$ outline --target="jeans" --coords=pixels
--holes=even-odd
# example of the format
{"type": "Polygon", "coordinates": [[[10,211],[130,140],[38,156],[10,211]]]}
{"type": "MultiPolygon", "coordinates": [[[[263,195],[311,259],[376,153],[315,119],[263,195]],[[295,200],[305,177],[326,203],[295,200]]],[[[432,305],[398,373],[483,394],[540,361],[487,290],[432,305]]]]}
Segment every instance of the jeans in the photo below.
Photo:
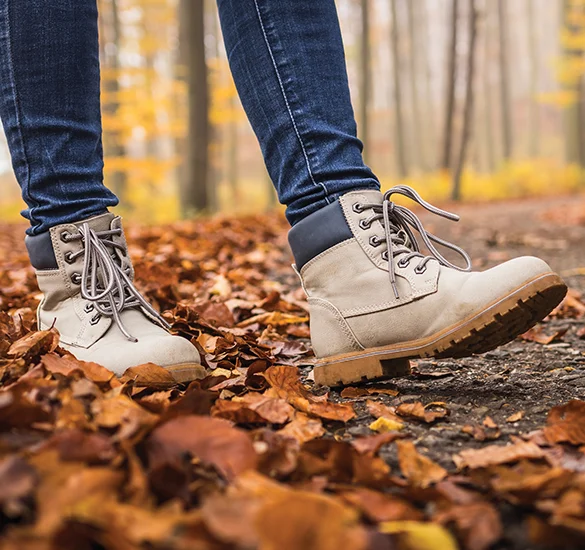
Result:
{"type": "Polygon", "coordinates": [[[58,224],[76,221],[105,212],[107,208],[117,204],[117,198],[103,184],[103,159],[101,133],[99,56],[96,0],[0,0],[0,113],[10,149],[14,170],[22,191],[23,198],[28,207],[22,214],[32,223],[28,234],[39,234],[58,224]]]}
{"type": "MultiPolygon", "coordinates": [[[[267,168],[277,190],[280,202],[287,205],[287,218],[293,225],[346,192],[358,189],[379,189],[379,182],[362,160],[362,145],[356,136],[356,125],[350,99],[342,40],[334,0],[218,0],[221,23],[232,72],[242,103],[260,143],[267,168]]],[[[22,213],[31,223],[30,234],[39,234],[58,224],[69,223],[102,213],[118,203],[117,198],[103,184],[103,157],[101,133],[99,53],[96,0],[0,0],[0,113],[7,137],[16,176],[28,208],[22,213]]]]}

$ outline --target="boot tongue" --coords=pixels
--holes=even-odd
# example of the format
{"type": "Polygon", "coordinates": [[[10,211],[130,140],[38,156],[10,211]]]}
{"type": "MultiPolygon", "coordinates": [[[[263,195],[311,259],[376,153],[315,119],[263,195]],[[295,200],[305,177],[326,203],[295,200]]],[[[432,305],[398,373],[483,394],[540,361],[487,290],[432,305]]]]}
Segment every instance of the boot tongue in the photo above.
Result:
{"type": "Polygon", "coordinates": [[[79,222],[74,223],[78,228],[86,224],[90,227],[89,228],[96,232],[107,231],[111,229],[112,223],[116,217],[113,213],[107,213],[83,220],[79,222]]]}

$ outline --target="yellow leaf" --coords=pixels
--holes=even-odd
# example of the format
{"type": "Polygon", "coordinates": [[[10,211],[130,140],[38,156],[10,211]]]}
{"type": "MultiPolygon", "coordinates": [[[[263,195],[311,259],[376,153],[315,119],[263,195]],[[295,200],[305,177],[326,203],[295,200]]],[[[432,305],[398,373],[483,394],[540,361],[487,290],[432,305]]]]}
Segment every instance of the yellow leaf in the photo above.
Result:
{"type": "Polygon", "coordinates": [[[390,431],[396,431],[401,430],[404,426],[404,424],[384,417],[380,417],[369,425],[369,429],[382,433],[390,431]]]}
{"type": "Polygon", "coordinates": [[[443,527],[437,524],[412,521],[392,521],[380,523],[379,529],[382,533],[389,534],[397,534],[400,540],[399,547],[404,550],[458,550],[457,544],[450,532],[443,527]]]}

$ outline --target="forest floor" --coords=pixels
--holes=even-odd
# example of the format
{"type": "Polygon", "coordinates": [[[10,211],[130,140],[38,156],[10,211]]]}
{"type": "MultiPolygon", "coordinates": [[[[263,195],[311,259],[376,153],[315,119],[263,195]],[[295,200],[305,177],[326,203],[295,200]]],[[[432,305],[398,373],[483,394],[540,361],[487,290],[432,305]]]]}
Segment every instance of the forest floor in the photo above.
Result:
{"type": "Polygon", "coordinates": [[[200,349],[209,374],[186,387],[174,384],[155,364],[136,367],[119,381],[95,364],[80,363],[60,349],[54,331],[34,333],[34,310],[39,298],[22,243],[23,225],[0,225],[0,549],[252,548],[307,549],[483,549],[582,548],[585,544],[585,298],[585,196],[455,206],[463,221],[456,225],[417,211],[428,229],[468,250],[480,270],[518,255],[538,255],[563,275],[571,290],[564,303],[534,330],[497,350],[465,360],[413,361],[413,376],[344,390],[312,387],[306,303],[290,264],[284,219],[277,215],[215,219],[156,227],[127,226],[126,232],[137,273],[138,287],[163,311],[177,333],[190,338],[200,349]]]}

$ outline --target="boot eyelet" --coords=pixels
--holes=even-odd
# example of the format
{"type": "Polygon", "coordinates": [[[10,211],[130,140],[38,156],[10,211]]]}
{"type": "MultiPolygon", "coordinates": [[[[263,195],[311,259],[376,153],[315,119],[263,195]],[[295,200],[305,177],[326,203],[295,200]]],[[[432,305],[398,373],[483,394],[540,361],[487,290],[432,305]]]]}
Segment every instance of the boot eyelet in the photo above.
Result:
{"type": "Polygon", "coordinates": [[[94,315],[90,320],[90,324],[93,326],[97,325],[101,319],[101,314],[97,313],[99,314],[94,315]]]}
{"type": "Polygon", "coordinates": [[[382,254],[382,259],[387,261],[388,259],[388,251],[384,251],[382,254]]]}
{"type": "Polygon", "coordinates": [[[360,219],[359,226],[360,228],[366,230],[370,228],[371,227],[371,223],[366,220],[362,219],[361,221],[360,219]]]}
{"type": "Polygon", "coordinates": [[[404,268],[408,267],[409,263],[409,261],[407,261],[400,259],[397,264],[399,268],[404,268]]]}
{"type": "Polygon", "coordinates": [[[418,274],[422,274],[426,272],[426,266],[420,267],[421,266],[416,266],[414,270],[415,273],[418,274]]]}
{"type": "Polygon", "coordinates": [[[71,251],[64,253],[64,259],[66,263],[70,264],[74,263],[74,259],[72,257],[73,253],[71,251]]]}
{"type": "Polygon", "coordinates": [[[375,247],[379,246],[382,242],[382,241],[378,239],[374,234],[370,239],[369,242],[371,246],[375,247]]]}
{"type": "Polygon", "coordinates": [[[60,238],[62,242],[67,243],[70,241],[71,234],[69,232],[65,231],[64,231],[60,234],[60,238]]]}
{"type": "Polygon", "coordinates": [[[90,303],[87,303],[84,309],[85,312],[88,313],[89,313],[93,312],[95,308],[94,304],[90,303]]]}
{"type": "Polygon", "coordinates": [[[363,208],[361,204],[359,203],[354,203],[352,206],[353,211],[357,213],[361,213],[363,212],[363,208]]]}
{"type": "Polygon", "coordinates": [[[82,281],[82,279],[81,274],[77,273],[73,273],[71,277],[71,282],[76,285],[80,285],[82,281]]]}

